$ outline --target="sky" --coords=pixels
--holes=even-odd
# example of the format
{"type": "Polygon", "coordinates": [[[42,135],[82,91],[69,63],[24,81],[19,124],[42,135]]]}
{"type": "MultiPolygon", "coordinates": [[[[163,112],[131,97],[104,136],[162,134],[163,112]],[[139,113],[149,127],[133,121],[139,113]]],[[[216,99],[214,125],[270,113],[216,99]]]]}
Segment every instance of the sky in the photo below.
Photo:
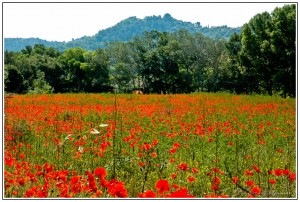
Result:
{"type": "Polygon", "coordinates": [[[165,13],[169,13],[173,17],[179,20],[192,22],[193,23],[200,22],[202,26],[217,26],[226,25],[230,27],[239,27],[246,23],[255,15],[266,11],[271,12],[277,7],[282,7],[285,3],[204,3],[195,2],[193,3],[3,3],[3,38],[14,38],[18,37],[25,38],[36,37],[50,41],[68,41],[85,36],[93,36],[100,30],[108,28],[129,17],[134,16],[142,19],[146,16],[159,15],[163,16],[165,13]]]}

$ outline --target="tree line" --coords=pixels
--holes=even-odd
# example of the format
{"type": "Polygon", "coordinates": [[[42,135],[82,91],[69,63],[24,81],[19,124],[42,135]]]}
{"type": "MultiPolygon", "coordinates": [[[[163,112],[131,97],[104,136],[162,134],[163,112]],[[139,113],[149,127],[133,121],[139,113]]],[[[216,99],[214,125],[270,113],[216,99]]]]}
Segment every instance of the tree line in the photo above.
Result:
{"type": "Polygon", "coordinates": [[[229,91],[227,92],[251,94],[255,93],[295,97],[296,74],[296,34],[295,5],[287,5],[281,8],[277,8],[271,13],[264,12],[255,16],[243,26],[240,34],[235,33],[230,36],[229,40],[213,39],[206,37],[200,33],[191,33],[185,30],[176,31],[171,33],[155,31],[144,32],[141,36],[135,36],[132,41],[124,42],[117,41],[108,43],[105,48],[100,48],[93,51],[77,47],[68,49],[62,52],[50,47],[46,47],[42,44],[37,44],[33,46],[27,46],[19,52],[5,51],[4,56],[5,69],[4,74],[5,91],[16,93],[55,93],[78,92],[109,92],[116,89],[124,94],[138,89],[146,93],[180,93],[229,91]]]}

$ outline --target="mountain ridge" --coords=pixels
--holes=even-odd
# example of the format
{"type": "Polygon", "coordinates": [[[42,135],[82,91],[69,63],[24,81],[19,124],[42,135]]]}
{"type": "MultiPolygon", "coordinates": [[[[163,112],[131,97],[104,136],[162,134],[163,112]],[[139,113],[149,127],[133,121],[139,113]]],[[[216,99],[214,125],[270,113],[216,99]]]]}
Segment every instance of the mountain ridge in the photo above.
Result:
{"type": "Polygon", "coordinates": [[[35,44],[43,44],[46,46],[50,46],[62,51],[68,48],[77,47],[81,47],[87,50],[93,50],[105,47],[105,44],[110,42],[117,41],[128,41],[132,40],[134,36],[140,36],[143,32],[148,31],[156,30],[162,32],[175,32],[181,29],[185,29],[192,33],[199,32],[208,37],[216,39],[228,39],[232,33],[236,32],[239,33],[242,27],[233,28],[226,25],[220,26],[213,26],[211,27],[207,26],[203,27],[199,22],[194,23],[175,19],[167,12],[163,17],[159,16],[147,16],[142,19],[138,18],[134,16],[127,18],[108,28],[100,30],[93,36],[85,36],[66,42],[50,41],[38,38],[4,38],[4,49],[10,51],[18,51],[22,50],[26,46],[32,46],[35,44]]]}

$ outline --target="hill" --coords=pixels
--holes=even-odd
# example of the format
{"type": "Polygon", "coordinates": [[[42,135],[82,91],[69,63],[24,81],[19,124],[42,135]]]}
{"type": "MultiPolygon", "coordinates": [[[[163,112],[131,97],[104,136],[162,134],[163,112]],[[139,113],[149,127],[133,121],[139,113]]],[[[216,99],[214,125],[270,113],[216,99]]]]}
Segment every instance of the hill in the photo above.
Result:
{"type": "Polygon", "coordinates": [[[67,42],[48,41],[37,38],[4,38],[4,50],[15,51],[19,51],[28,45],[32,46],[37,43],[42,44],[46,46],[51,46],[58,49],[62,51],[68,48],[75,47],[81,47],[87,50],[94,50],[98,48],[105,47],[106,43],[114,41],[129,41],[133,39],[133,37],[137,35],[140,36],[143,32],[148,31],[156,30],[162,32],[175,32],[181,29],[185,29],[192,33],[199,32],[208,37],[216,39],[228,39],[231,34],[235,32],[239,33],[241,29],[240,27],[236,28],[227,27],[226,25],[222,26],[210,27],[207,26],[203,27],[201,26],[200,22],[195,23],[187,22],[175,19],[169,14],[165,14],[163,17],[159,16],[149,16],[142,19],[135,17],[130,17],[124,20],[109,28],[100,31],[93,36],[86,36],[67,42]]]}

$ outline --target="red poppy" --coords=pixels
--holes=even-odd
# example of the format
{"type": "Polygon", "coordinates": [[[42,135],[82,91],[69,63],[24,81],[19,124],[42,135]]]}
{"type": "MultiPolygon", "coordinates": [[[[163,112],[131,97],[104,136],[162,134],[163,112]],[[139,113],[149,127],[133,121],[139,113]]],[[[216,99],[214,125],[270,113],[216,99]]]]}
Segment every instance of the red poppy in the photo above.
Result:
{"type": "Polygon", "coordinates": [[[141,198],[156,198],[156,196],[155,192],[152,191],[152,190],[148,190],[143,193],[138,194],[138,197],[141,198]]]}
{"type": "Polygon", "coordinates": [[[152,152],[151,155],[153,158],[156,158],[157,156],[156,152],[152,152]]]}
{"type": "Polygon", "coordinates": [[[272,184],[276,184],[277,183],[276,179],[269,179],[269,183],[272,184]]]}
{"type": "Polygon", "coordinates": [[[254,181],[250,180],[246,181],[245,184],[249,187],[253,186],[254,185],[254,181]]]}
{"type": "Polygon", "coordinates": [[[194,182],[195,180],[196,179],[192,176],[191,176],[189,177],[188,178],[188,182],[194,182]]]}
{"type": "Polygon", "coordinates": [[[180,187],[176,184],[172,184],[172,186],[174,189],[178,189],[180,187]]]}
{"type": "Polygon", "coordinates": [[[199,172],[197,168],[192,168],[192,172],[196,174],[197,173],[199,172]]]}
{"type": "Polygon", "coordinates": [[[169,153],[174,154],[175,153],[177,149],[175,148],[171,148],[169,151],[169,153]]]}
{"type": "Polygon", "coordinates": [[[116,180],[111,180],[110,182],[109,180],[108,187],[108,193],[112,196],[122,198],[124,198],[128,196],[127,190],[124,186],[124,182],[120,182],[116,180]]]}
{"type": "Polygon", "coordinates": [[[214,184],[214,185],[218,185],[220,182],[220,178],[216,177],[215,176],[212,180],[214,184]]]}
{"type": "Polygon", "coordinates": [[[139,166],[142,167],[145,165],[143,162],[138,162],[139,166]]]}
{"type": "Polygon", "coordinates": [[[211,188],[212,189],[215,191],[216,191],[220,188],[216,185],[212,185],[211,188]]]}
{"type": "Polygon", "coordinates": [[[180,143],[176,142],[173,144],[173,147],[177,149],[181,147],[180,143]]]}
{"type": "Polygon", "coordinates": [[[188,169],[188,167],[186,163],[181,163],[183,164],[178,165],[178,170],[180,170],[187,171],[188,169]]]}
{"type": "Polygon", "coordinates": [[[171,189],[170,188],[168,181],[163,179],[164,180],[158,180],[156,184],[156,188],[157,188],[159,194],[161,195],[165,192],[167,192],[171,189]]]}
{"type": "Polygon", "coordinates": [[[249,170],[245,170],[245,175],[248,176],[253,176],[253,172],[249,170]]]}
{"type": "Polygon", "coordinates": [[[289,175],[289,179],[291,183],[292,182],[296,180],[296,173],[293,173],[289,175]]]}
{"type": "Polygon", "coordinates": [[[278,176],[282,175],[283,173],[283,171],[279,169],[275,169],[274,172],[275,175],[278,176]]]}
{"type": "Polygon", "coordinates": [[[193,198],[196,196],[190,195],[188,194],[188,190],[186,188],[182,188],[178,190],[172,193],[171,193],[169,197],[174,198],[193,198]]]}
{"type": "Polygon", "coordinates": [[[100,168],[96,168],[94,172],[94,174],[98,176],[100,179],[104,179],[107,175],[107,171],[102,167],[98,167],[100,168]]]}
{"type": "Polygon", "coordinates": [[[257,167],[259,166],[253,165],[254,170],[258,173],[260,173],[260,169],[257,167]]]}
{"type": "Polygon", "coordinates": [[[234,176],[236,177],[233,177],[232,182],[234,184],[238,182],[238,177],[234,176]]]}
{"type": "Polygon", "coordinates": [[[254,195],[259,195],[261,192],[261,188],[257,186],[254,186],[251,191],[254,195]]]}
{"type": "Polygon", "coordinates": [[[176,174],[174,173],[172,173],[171,176],[172,179],[176,178],[176,174]]]}
{"type": "Polygon", "coordinates": [[[88,171],[86,171],[87,177],[88,175],[89,189],[90,187],[92,191],[95,192],[97,191],[97,187],[95,181],[95,179],[92,173],[88,171]]]}
{"type": "Polygon", "coordinates": [[[218,171],[219,173],[219,169],[217,168],[212,168],[213,171],[217,173],[218,171]]]}
{"type": "Polygon", "coordinates": [[[289,175],[290,174],[290,170],[286,169],[284,170],[283,171],[284,176],[285,175],[289,175]]]}

